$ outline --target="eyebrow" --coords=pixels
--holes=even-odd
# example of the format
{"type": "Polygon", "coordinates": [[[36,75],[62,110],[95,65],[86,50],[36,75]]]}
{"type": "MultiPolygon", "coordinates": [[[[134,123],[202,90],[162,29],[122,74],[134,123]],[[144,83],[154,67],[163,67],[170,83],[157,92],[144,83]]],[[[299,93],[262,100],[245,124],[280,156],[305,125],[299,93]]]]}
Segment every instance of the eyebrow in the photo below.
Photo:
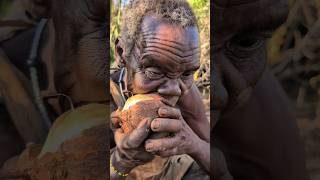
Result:
{"type": "MultiPolygon", "coordinates": [[[[159,62],[160,59],[156,56],[155,56],[148,54],[147,55],[143,55],[141,61],[142,59],[142,65],[147,66],[145,67],[157,66],[162,67],[167,69],[167,68],[166,64],[160,63],[159,62]],[[146,61],[147,60],[149,61],[146,61]]],[[[185,62],[179,62],[171,60],[170,61],[178,65],[184,65],[184,67],[191,67],[187,69],[189,70],[187,71],[194,71],[200,68],[200,62],[196,63],[195,65],[189,66],[187,65],[195,63],[193,62],[195,61],[185,62]]]]}

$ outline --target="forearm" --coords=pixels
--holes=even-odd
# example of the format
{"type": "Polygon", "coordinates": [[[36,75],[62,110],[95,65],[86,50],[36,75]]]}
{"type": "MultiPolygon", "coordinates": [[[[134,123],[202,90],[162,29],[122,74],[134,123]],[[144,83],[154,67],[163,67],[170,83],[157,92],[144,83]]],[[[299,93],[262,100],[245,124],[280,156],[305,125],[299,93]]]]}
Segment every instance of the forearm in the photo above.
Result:
{"type": "Polygon", "coordinates": [[[210,143],[203,140],[199,139],[199,141],[195,147],[193,152],[189,155],[198,163],[199,166],[209,174],[210,174],[210,143]]]}

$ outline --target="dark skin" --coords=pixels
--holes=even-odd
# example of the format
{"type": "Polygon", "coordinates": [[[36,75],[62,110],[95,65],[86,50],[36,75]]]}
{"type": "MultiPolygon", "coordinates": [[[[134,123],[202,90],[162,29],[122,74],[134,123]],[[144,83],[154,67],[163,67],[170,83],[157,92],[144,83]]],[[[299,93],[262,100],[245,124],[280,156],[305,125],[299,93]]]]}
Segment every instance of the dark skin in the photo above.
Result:
{"type": "MultiPolygon", "coordinates": [[[[70,97],[76,106],[93,102],[106,102],[108,98],[106,91],[107,87],[106,83],[108,68],[106,48],[107,42],[107,9],[109,1],[103,0],[74,0],[62,1],[40,0],[26,0],[26,4],[36,9],[42,11],[36,11],[40,16],[49,20],[42,35],[40,45],[38,62],[42,63],[39,73],[41,89],[44,96],[60,93],[64,94],[70,97]]],[[[27,75],[29,73],[26,64],[27,57],[19,57],[14,56],[13,62],[18,67],[27,75]]],[[[7,51],[12,51],[17,44],[31,42],[33,38],[27,38],[23,42],[13,39],[5,44],[11,44],[7,51]]],[[[58,108],[54,105],[56,109],[61,109],[60,113],[70,108],[64,98],[62,98],[58,108]]],[[[32,35],[32,33],[22,32],[28,36],[32,35]]],[[[8,54],[14,54],[17,52],[13,51],[8,54]]],[[[29,52],[21,52],[24,54],[29,54],[29,52]]],[[[31,45],[23,45],[28,47],[31,45]]]]}
{"type": "Polygon", "coordinates": [[[53,10],[51,14],[56,35],[55,38],[56,41],[54,55],[54,82],[58,92],[63,92],[70,96],[76,104],[107,101],[106,86],[106,80],[108,68],[105,51],[107,42],[106,24],[107,20],[107,4],[105,0],[70,0],[60,2],[52,1],[51,4],[53,10]]]}
{"type": "MultiPolygon", "coordinates": [[[[108,103],[107,86],[107,79],[108,65],[106,49],[107,41],[107,9],[109,1],[103,0],[70,0],[66,1],[42,0],[26,0],[25,3],[33,7],[40,16],[49,19],[41,39],[39,51],[39,57],[38,61],[42,66],[38,69],[41,92],[44,97],[60,93],[69,96],[76,107],[85,104],[96,102],[108,103]]],[[[28,77],[29,74],[26,62],[30,51],[26,47],[31,47],[32,35],[31,30],[27,30],[19,34],[20,38],[15,37],[1,44],[1,48],[5,47],[5,53],[10,56],[12,63],[28,77]]],[[[47,110],[53,110],[54,118],[66,111],[70,109],[69,102],[64,98],[57,99],[47,101],[51,106],[47,110]]],[[[25,142],[15,140],[16,144],[20,143],[22,147],[25,146],[25,142]]],[[[3,157],[3,159],[8,159],[13,155],[3,157]]],[[[14,152],[16,156],[22,150],[14,152]]],[[[9,147],[5,144],[1,147],[9,147]]],[[[5,151],[11,152],[9,148],[5,151]]],[[[46,137],[40,137],[42,140],[46,137]]],[[[10,135],[15,137],[18,135],[10,135]]],[[[10,144],[13,144],[11,140],[10,144]]]]}
{"type": "Polygon", "coordinates": [[[306,172],[302,146],[299,140],[297,129],[294,120],[287,98],[280,85],[266,67],[266,54],[265,43],[271,32],[285,20],[288,9],[286,1],[271,1],[267,0],[257,1],[233,0],[227,4],[223,1],[215,1],[214,8],[214,41],[212,50],[214,62],[213,71],[213,84],[217,84],[213,90],[212,112],[214,122],[212,128],[213,148],[213,158],[212,165],[214,177],[219,180],[236,179],[275,180],[282,179],[301,180],[308,179],[306,172]]]}
{"type": "MultiPolygon", "coordinates": [[[[154,154],[164,157],[182,154],[188,154],[192,157],[209,173],[210,163],[208,159],[210,155],[209,146],[209,123],[205,116],[204,109],[199,92],[193,82],[193,73],[199,68],[199,52],[198,31],[196,27],[192,27],[182,28],[176,25],[171,24],[151,14],[144,17],[141,27],[144,43],[138,42],[134,48],[132,59],[126,60],[123,55],[127,51],[120,38],[116,45],[117,55],[117,59],[121,62],[132,72],[132,80],[129,87],[133,94],[142,93],[157,93],[162,96],[169,105],[158,110],[159,117],[153,120],[149,119],[142,120],[137,128],[131,134],[124,134],[120,128],[115,131],[115,140],[117,147],[115,151],[111,157],[113,165],[122,172],[129,172],[135,167],[139,165],[144,164],[152,160],[154,154]],[[175,136],[158,139],[146,139],[150,132],[149,128],[154,132],[173,132],[175,136]],[[192,100],[194,106],[199,107],[200,110],[191,111],[190,102],[192,100]],[[182,116],[183,111],[186,115],[182,116]]],[[[112,173],[112,179],[120,179],[122,178],[112,173]]],[[[116,111],[111,118],[118,119],[116,111]]]]}

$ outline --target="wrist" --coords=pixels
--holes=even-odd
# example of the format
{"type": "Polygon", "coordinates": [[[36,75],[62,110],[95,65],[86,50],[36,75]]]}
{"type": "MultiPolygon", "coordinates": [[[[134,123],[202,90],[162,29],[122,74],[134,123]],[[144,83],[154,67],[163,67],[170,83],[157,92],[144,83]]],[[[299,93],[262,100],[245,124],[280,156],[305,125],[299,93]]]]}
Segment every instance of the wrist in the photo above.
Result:
{"type": "Polygon", "coordinates": [[[189,155],[195,160],[200,167],[208,173],[210,173],[210,144],[207,142],[199,138],[199,139],[195,145],[193,149],[195,149],[189,155]]]}
{"type": "Polygon", "coordinates": [[[113,168],[115,172],[119,172],[116,174],[122,174],[124,175],[129,173],[135,166],[131,165],[131,163],[127,162],[127,161],[120,158],[121,156],[118,151],[117,148],[112,154],[110,158],[110,168],[113,168]]]}
{"type": "Polygon", "coordinates": [[[190,148],[188,149],[190,149],[188,154],[193,158],[197,157],[198,155],[199,157],[199,154],[203,147],[202,148],[203,144],[202,141],[204,141],[200,138],[198,137],[193,141],[194,142],[190,144],[190,148]]]}

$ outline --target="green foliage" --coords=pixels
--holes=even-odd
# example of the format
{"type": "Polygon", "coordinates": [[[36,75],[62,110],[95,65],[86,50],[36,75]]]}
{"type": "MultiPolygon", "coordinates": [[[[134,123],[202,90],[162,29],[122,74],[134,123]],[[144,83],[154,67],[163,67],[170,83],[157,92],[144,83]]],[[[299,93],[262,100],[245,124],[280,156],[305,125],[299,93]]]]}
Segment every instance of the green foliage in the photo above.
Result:
{"type": "Polygon", "coordinates": [[[114,54],[115,52],[114,47],[114,43],[116,39],[120,34],[121,16],[121,0],[117,0],[115,1],[111,1],[111,14],[110,37],[110,43],[111,49],[110,47],[111,63],[115,62],[114,61],[114,54]],[[115,3],[116,1],[116,5],[115,3]]]}
{"type": "Polygon", "coordinates": [[[200,36],[201,49],[201,53],[200,60],[201,64],[199,70],[195,73],[195,77],[194,78],[197,86],[205,93],[210,93],[210,1],[208,0],[188,0],[189,3],[193,9],[194,12],[197,18],[200,36]]]}
{"type": "Polygon", "coordinates": [[[200,10],[207,7],[209,8],[209,5],[210,1],[208,0],[188,0],[189,4],[193,7],[194,10],[200,10]]]}
{"type": "Polygon", "coordinates": [[[0,0],[0,19],[5,15],[11,2],[10,0],[0,0]]]}

